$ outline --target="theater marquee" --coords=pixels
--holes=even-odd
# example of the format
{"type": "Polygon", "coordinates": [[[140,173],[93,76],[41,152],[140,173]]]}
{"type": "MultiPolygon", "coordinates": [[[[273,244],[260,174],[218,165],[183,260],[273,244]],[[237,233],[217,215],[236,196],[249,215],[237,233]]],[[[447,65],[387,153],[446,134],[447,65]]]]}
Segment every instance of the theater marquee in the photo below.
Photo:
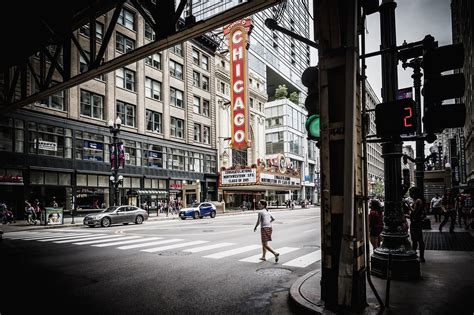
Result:
{"type": "Polygon", "coordinates": [[[248,74],[247,53],[248,34],[251,24],[251,19],[244,19],[236,22],[229,25],[224,28],[224,35],[228,35],[231,58],[231,95],[232,117],[232,139],[230,144],[231,148],[241,150],[249,147],[249,141],[248,137],[249,131],[249,117],[247,103],[248,93],[247,78],[248,74]]]}

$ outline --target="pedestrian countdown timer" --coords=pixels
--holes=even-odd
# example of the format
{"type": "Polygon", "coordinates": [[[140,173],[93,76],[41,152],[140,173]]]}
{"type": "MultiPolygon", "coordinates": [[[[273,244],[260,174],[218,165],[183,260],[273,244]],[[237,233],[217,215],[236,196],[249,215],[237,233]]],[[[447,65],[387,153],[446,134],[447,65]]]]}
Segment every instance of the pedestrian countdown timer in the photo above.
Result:
{"type": "Polygon", "coordinates": [[[383,137],[401,135],[410,134],[416,132],[416,117],[415,102],[410,98],[402,99],[390,102],[383,103],[376,105],[375,114],[376,132],[378,137],[383,137]]]}

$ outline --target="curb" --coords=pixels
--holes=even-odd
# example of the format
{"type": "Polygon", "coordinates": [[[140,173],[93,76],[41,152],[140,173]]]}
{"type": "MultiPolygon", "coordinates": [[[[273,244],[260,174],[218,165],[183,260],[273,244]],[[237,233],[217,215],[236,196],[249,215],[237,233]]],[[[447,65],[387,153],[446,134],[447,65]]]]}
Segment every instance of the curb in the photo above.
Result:
{"type": "Polygon", "coordinates": [[[322,303],[320,300],[320,293],[318,288],[314,288],[312,291],[316,293],[317,297],[314,302],[311,301],[302,294],[301,289],[306,283],[310,279],[313,277],[317,277],[316,282],[320,283],[317,279],[320,279],[320,270],[316,270],[310,272],[299,278],[293,283],[290,289],[290,297],[295,303],[306,311],[317,314],[332,314],[325,310],[322,303]]]}

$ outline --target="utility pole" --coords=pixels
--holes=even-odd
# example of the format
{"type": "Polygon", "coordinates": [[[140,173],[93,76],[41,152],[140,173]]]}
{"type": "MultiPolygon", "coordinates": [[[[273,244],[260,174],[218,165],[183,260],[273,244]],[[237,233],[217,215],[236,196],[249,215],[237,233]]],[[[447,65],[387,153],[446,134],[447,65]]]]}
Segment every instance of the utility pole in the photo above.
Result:
{"type": "Polygon", "coordinates": [[[314,15],[316,40],[319,44],[319,96],[321,120],[320,148],[321,152],[321,229],[322,233],[321,298],[326,309],[338,312],[346,311],[359,312],[366,307],[365,253],[363,224],[366,219],[363,215],[362,182],[362,173],[358,162],[362,157],[361,145],[362,140],[360,114],[361,108],[359,93],[360,91],[358,75],[358,39],[357,28],[359,16],[358,1],[334,0],[322,0],[314,2],[314,15]]]}
{"type": "MultiPolygon", "coordinates": [[[[390,274],[393,279],[414,279],[420,277],[420,268],[415,251],[413,251],[408,237],[408,232],[403,228],[402,189],[401,170],[402,142],[399,135],[390,138],[382,144],[382,156],[384,160],[385,194],[384,229],[382,233],[382,242],[380,247],[374,250],[371,261],[372,274],[383,278],[387,276],[390,255],[392,258],[390,274]]],[[[398,87],[396,44],[396,36],[395,13],[396,3],[392,0],[383,0],[379,10],[380,14],[381,34],[381,50],[393,49],[382,55],[382,98],[384,103],[395,101],[398,87]]]]}

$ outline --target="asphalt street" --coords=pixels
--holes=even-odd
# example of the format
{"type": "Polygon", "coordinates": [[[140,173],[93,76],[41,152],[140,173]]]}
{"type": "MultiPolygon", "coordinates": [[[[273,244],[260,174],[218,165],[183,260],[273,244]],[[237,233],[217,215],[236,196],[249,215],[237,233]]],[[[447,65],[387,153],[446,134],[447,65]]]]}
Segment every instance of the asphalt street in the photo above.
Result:
{"type": "Polygon", "coordinates": [[[300,312],[289,303],[288,292],[295,280],[312,270],[319,269],[320,253],[320,225],[319,208],[275,212],[273,239],[270,245],[282,254],[277,264],[272,254],[267,253],[267,261],[261,261],[260,232],[253,232],[258,212],[212,218],[162,221],[148,221],[141,225],[119,225],[108,228],[68,227],[53,229],[5,233],[4,240],[0,244],[0,267],[2,272],[0,314],[23,314],[31,310],[67,314],[184,314],[295,314],[300,312]]]}

